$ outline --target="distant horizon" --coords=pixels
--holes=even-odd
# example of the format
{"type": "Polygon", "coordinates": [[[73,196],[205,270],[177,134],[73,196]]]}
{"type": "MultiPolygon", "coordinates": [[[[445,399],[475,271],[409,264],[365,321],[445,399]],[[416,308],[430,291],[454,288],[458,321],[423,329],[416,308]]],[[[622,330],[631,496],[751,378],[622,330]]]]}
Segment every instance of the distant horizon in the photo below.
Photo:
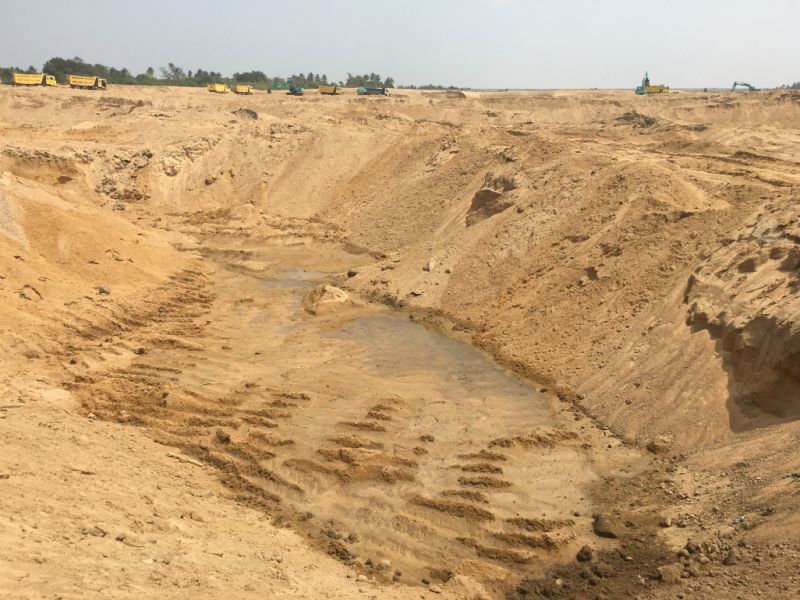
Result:
{"type": "Polygon", "coordinates": [[[346,77],[342,67],[361,73],[375,71],[403,85],[438,85],[477,89],[627,89],[636,87],[647,70],[654,82],[678,89],[724,88],[741,78],[760,88],[774,88],[800,81],[800,65],[797,60],[796,24],[800,21],[800,3],[793,0],[765,0],[757,4],[746,0],[676,0],[667,6],[621,0],[461,0],[386,0],[377,4],[368,0],[297,0],[293,2],[229,0],[224,4],[171,1],[139,0],[136,4],[81,0],[65,3],[52,0],[13,0],[4,7],[4,22],[36,22],[35,36],[25,27],[6,27],[0,42],[0,67],[40,65],[52,57],[74,58],[139,73],[171,62],[187,70],[200,68],[225,74],[255,70],[282,77],[312,69],[339,82],[346,77]],[[79,18],[81,27],[63,26],[79,18]]]}
{"type": "MultiPolygon", "coordinates": [[[[513,87],[509,86],[497,87],[483,87],[461,86],[430,82],[424,83],[395,83],[393,87],[397,89],[420,89],[425,92],[425,86],[433,86],[444,89],[454,89],[468,91],[557,91],[561,90],[568,91],[596,90],[603,91],[621,91],[636,88],[638,84],[630,86],[618,87],[588,87],[576,86],[554,87],[513,87]]],[[[669,86],[672,91],[731,91],[734,82],[730,85],[691,87],[669,86]]],[[[22,72],[33,67],[37,72],[44,73],[46,69],[30,64],[26,67],[18,65],[0,65],[0,68],[15,68],[22,72]]],[[[797,82],[792,81],[777,86],[758,88],[758,91],[764,91],[784,89],[797,82]]],[[[281,75],[265,73],[269,78],[280,78],[285,79],[293,74],[281,75]]],[[[242,72],[238,70],[229,75],[221,74],[221,80],[231,80],[234,74],[242,72]]],[[[142,82],[115,84],[116,85],[150,85],[142,82]]],[[[84,59],[87,65],[95,65],[104,63],[84,59]]],[[[165,82],[170,80],[157,76],[153,78],[160,82],[165,82]]],[[[339,80],[330,79],[330,84],[341,84],[339,80]]],[[[103,65],[107,67],[124,68],[116,65],[103,65]]],[[[168,83],[159,85],[169,87],[168,83]]],[[[176,85],[173,87],[188,87],[186,86],[176,85]]],[[[84,57],[73,56],[72,59],[84,57]]],[[[68,58],[64,56],[52,58],[68,58]]]]}

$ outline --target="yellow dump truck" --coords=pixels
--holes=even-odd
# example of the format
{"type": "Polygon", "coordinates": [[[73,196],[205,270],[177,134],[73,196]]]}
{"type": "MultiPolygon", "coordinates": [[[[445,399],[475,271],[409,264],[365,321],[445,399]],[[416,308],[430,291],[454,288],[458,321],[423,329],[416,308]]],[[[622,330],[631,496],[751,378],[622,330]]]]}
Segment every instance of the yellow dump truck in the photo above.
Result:
{"type": "Polygon", "coordinates": [[[108,86],[107,80],[96,76],[84,75],[79,75],[69,74],[67,77],[67,83],[71,88],[86,89],[106,90],[108,86]]]}
{"type": "Polygon", "coordinates": [[[226,85],[221,83],[212,83],[208,85],[208,91],[214,93],[226,93],[230,92],[230,88],[226,85]]]}
{"type": "Polygon", "coordinates": [[[646,72],[641,84],[635,89],[635,93],[639,95],[656,94],[665,93],[669,94],[670,90],[669,86],[663,85],[655,85],[651,84],[648,73],[646,72]]]}
{"type": "Polygon", "coordinates": [[[55,86],[58,85],[54,76],[40,73],[12,73],[12,85],[19,86],[55,86]]]}
{"type": "Polygon", "coordinates": [[[334,95],[338,95],[344,93],[341,87],[334,85],[320,85],[319,88],[319,93],[321,94],[334,95]]]}
{"type": "Polygon", "coordinates": [[[235,84],[232,89],[233,93],[241,95],[253,95],[253,90],[251,85],[243,84],[235,84]]]}

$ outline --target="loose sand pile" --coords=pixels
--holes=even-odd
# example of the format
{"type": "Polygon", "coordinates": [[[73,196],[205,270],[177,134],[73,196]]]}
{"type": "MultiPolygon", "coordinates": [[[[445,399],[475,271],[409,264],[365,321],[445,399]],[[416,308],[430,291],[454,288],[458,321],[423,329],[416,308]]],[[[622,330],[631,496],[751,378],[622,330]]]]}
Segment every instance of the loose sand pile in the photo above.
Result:
{"type": "Polygon", "coordinates": [[[796,509],[800,398],[800,95],[784,91],[744,95],[684,93],[639,98],[628,92],[468,93],[404,92],[377,98],[267,95],[228,97],[191,89],[120,87],[107,91],[0,89],[0,332],[0,434],[5,446],[0,462],[0,590],[4,597],[355,597],[527,597],[539,593],[565,597],[674,597],[678,593],[721,599],[735,594],[794,597],[800,523],[796,509]],[[381,339],[360,317],[388,318],[366,299],[387,304],[479,348],[534,382],[550,408],[543,427],[527,427],[534,415],[480,387],[482,374],[454,371],[450,391],[434,361],[407,364],[407,343],[428,338],[381,339]]]}

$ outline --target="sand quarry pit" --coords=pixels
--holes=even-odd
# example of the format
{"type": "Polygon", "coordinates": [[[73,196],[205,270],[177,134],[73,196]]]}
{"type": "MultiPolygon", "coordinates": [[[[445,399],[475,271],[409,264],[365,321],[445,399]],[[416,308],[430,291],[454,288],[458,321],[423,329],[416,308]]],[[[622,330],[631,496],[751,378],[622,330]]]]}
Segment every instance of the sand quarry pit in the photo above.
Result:
{"type": "Polygon", "coordinates": [[[800,585],[800,185],[800,93],[684,93],[636,98],[632,92],[468,92],[460,95],[399,90],[387,98],[266,95],[228,98],[193,89],[120,87],[104,92],[0,88],[0,440],[0,594],[5,598],[676,598],[795,598],[800,585]]]}

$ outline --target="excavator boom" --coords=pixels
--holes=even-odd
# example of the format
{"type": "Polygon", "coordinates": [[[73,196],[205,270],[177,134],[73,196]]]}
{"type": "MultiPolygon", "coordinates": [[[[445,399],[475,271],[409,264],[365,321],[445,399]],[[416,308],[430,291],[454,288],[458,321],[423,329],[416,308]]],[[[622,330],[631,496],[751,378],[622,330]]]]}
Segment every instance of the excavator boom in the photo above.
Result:
{"type": "Polygon", "coordinates": [[[741,82],[735,81],[732,87],[731,91],[735,91],[737,87],[744,87],[748,88],[748,91],[759,91],[759,89],[746,82],[741,82]]]}

